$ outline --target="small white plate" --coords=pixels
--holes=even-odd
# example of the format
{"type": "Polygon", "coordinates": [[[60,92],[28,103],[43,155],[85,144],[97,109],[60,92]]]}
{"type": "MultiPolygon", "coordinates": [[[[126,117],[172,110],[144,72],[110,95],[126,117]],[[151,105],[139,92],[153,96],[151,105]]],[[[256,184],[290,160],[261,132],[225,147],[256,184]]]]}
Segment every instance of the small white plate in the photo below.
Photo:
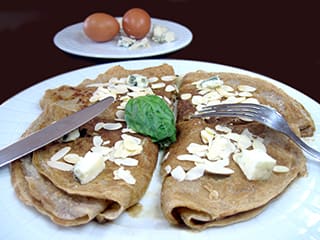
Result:
{"type": "MultiPolygon", "coordinates": [[[[188,229],[171,226],[164,218],[161,212],[160,205],[161,178],[158,165],[148,189],[140,202],[142,209],[138,215],[132,216],[126,212],[114,221],[103,224],[98,224],[94,221],[82,226],[69,228],[57,226],[46,217],[30,207],[26,206],[17,198],[10,180],[9,166],[0,168],[0,224],[1,228],[0,239],[75,239],[79,240],[90,239],[113,239],[122,240],[133,239],[146,240],[151,239],[155,240],[172,239],[180,240],[207,239],[229,240],[234,239],[261,240],[306,239],[319,239],[320,233],[320,163],[310,160],[307,162],[308,176],[299,178],[289,186],[287,190],[268,205],[260,215],[247,221],[223,227],[211,228],[201,232],[193,231],[188,229]]],[[[278,86],[301,103],[310,113],[316,125],[315,135],[307,143],[320,150],[320,105],[309,97],[285,84],[252,72],[228,66],[205,62],[182,60],[159,59],[161,60],[146,60],[124,61],[98,65],[69,72],[59,75],[37,84],[25,90],[9,99],[0,106],[0,148],[5,146],[17,140],[34,119],[41,113],[39,102],[46,89],[58,87],[64,84],[76,85],[86,78],[93,79],[100,73],[104,73],[109,67],[120,65],[128,69],[138,69],[167,63],[173,66],[177,74],[184,74],[191,71],[202,70],[216,72],[232,72],[245,74],[264,79],[278,86]]]]}
{"type": "Polygon", "coordinates": [[[60,49],[66,52],[77,55],[82,56],[99,58],[122,59],[126,59],[148,57],[169,53],[186,47],[192,40],[193,36],[191,31],[186,27],[180,24],[171,21],[152,18],[152,26],[157,25],[167,27],[170,31],[174,32],[176,37],[175,41],[167,43],[157,43],[151,40],[149,42],[151,47],[135,49],[130,49],[117,46],[119,36],[117,36],[111,41],[99,43],[91,40],[87,37],[83,31],[83,22],[68,26],[61,30],[55,35],[53,40],[55,45],[60,49]]]}

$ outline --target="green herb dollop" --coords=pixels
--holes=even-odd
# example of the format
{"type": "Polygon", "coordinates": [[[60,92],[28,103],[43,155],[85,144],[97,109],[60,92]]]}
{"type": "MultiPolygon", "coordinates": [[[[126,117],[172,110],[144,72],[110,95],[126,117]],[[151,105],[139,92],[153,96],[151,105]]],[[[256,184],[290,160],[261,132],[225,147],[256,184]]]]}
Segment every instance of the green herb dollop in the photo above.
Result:
{"type": "Polygon", "coordinates": [[[167,147],[172,143],[176,141],[176,136],[175,117],[173,112],[166,103],[163,99],[156,95],[147,95],[130,99],[126,105],[125,112],[125,119],[128,127],[138,133],[148,136],[150,136],[153,142],[157,142],[161,148],[167,147]]]}

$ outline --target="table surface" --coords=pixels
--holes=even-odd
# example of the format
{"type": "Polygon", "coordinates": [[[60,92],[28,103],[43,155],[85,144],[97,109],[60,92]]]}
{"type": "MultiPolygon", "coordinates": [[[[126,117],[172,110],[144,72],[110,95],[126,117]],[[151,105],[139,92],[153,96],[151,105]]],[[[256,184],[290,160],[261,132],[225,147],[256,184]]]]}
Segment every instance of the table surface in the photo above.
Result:
{"type": "Polygon", "coordinates": [[[24,89],[32,85],[59,74],[84,67],[105,63],[120,61],[120,59],[100,59],[77,56],[63,52],[54,45],[53,40],[54,35],[66,26],[83,21],[85,17],[94,12],[103,11],[115,16],[122,16],[125,11],[133,7],[141,7],[148,11],[152,17],[174,21],[186,26],[193,32],[193,40],[187,47],[169,54],[148,58],[149,59],[163,58],[197,60],[206,61],[238,67],[265,75],[293,87],[320,103],[320,96],[316,83],[320,78],[320,42],[319,31],[320,15],[317,11],[318,8],[309,1],[304,1],[302,5],[299,1],[290,1],[290,5],[276,1],[245,3],[241,1],[219,1],[179,0],[143,1],[115,0],[102,1],[97,0],[83,1],[74,0],[60,1],[25,1],[11,0],[0,3],[0,41],[2,88],[0,88],[0,104],[24,89]]]}

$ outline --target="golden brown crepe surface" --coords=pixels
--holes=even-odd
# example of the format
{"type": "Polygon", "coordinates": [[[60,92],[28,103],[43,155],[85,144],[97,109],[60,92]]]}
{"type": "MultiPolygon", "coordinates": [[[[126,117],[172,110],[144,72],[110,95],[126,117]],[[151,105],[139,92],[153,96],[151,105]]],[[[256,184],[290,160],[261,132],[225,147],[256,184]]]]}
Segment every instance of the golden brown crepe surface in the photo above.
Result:
{"type": "MultiPolygon", "coordinates": [[[[260,208],[264,207],[267,203],[280,194],[297,176],[305,174],[305,160],[303,155],[299,148],[295,145],[286,137],[263,126],[258,127],[255,124],[247,125],[248,129],[264,137],[268,152],[272,156],[277,160],[277,164],[284,165],[290,168],[289,172],[285,174],[279,174],[273,173],[271,178],[265,181],[248,181],[238,166],[232,160],[229,167],[236,172],[228,176],[221,176],[207,173],[198,180],[177,182],[171,175],[166,175],[164,168],[169,165],[173,168],[177,166],[182,166],[185,170],[189,170],[194,164],[190,162],[177,160],[177,156],[183,154],[187,153],[186,148],[191,143],[201,143],[199,132],[206,127],[214,127],[213,124],[209,124],[201,119],[192,119],[194,120],[180,122],[178,125],[178,140],[169,149],[169,156],[162,164],[162,172],[164,179],[161,196],[162,209],[165,216],[171,223],[175,224],[182,223],[191,228],[198,229],[203,229],[212,226],[216,226],[225,225],[243,220],[252,217],[260,212],[260,208]]],[[[233,130],[237,132],[242,130],[244,126],[233,125],[233,130]]]]}
{"type": "MultiPolygon", "coordinates": [[[[41,213],[50,217],[56,223],[65,226],[77,225],[86,223],[95,218],[100,222],[116,219],[125,210],[138,202],[144,194],[151,179],[156,163],[158,155],[158,146],[147,137],[136,134],[131,134],[141,139],[143,143],[143,153],[135,157],[139,162],[137,167],[127,167],[136,179],[136,184],[132,185],[120,180],[114,180],[113,172],[118,166],[110,162],[106,162],[106,168],[97,178],[85,185],[81,185],[70,172],[61,171],[48,166],[47,162],[54,153],[65,146],[71,146],[74,153],[83,154],[92,148],[93,136],[98,134],[109,140],[111,145],[120,139],[121,131],[94,131],[95,124],[99,122],[115,122],[115,114],[121,102],[118,98],[104,113],[79,128],[85,134],[75,141],[67,143],[56,141],[33,153],[27,161],[17,161],[11,165],[12,183],[19,198],[25,203],[34,207],[41,213]],[[70,214],[65,208],[73,205],[77,202],[77,207],[70,207],[70,214]]],[[[173,67],[165,64],[160,66],[148,68],[143,70],[127,70],[119,66],[114,67],[92,80],[87,79],[77,86],[62,86],[55,89],[47,90],[40,103],[43,111],[39,117],[35,120],[24,134],[28,135],[62,118],[91,104],[89,100],[97,87],[87,85],[98,83],[106,83],[111,78],[115,77],[119,78],[126,77],[130,74],[137,73],[147,77],[157,77],[174,75],[173,67]]],[[[154,93],[164,95],[170,100],[174,100],[175,92],[167,92],[162,89],[154,89],[154,93]]],[[[165,83],[167,84],[174,83],[174,79],[165,83]]]]}
{"type": "MultiPolygon", "coordinates": [[[[237,89],[237,86],[242,85],[248,85],[256,88],[256,92],[253,92],[253,97],[258,99],[260,103],[273,107],[279,111],[284,116],[295,133],[302,137],[312,136],[315,129],[314,123],[310,115],[303,106],[293,98],[287,94],[281,89],[272,84],[271,83],[261,79],[252,77],[245,75],[233,73],[221,73],[223,72],[212,73],[201,71],[186,74],[182,80],[182,84],[179,90],[180,96],[184,93],[191,93],[195,95],[199,93],[193,83],[199,80],[208,78],[212,76],[218,76],[225,84],[237,89]]],[[[182,100],[178,102],[178,121],[185,119],[189,119],[191,114],[195,113],[195,109],[190,100],[183,101],[182,100]]]]}
{"type": "Polygon", "coordinates": [[[188,226],[189,228],[201,230],[215,226],[222,226],[252,218],[261,212],[270,201],[285,191],[289,184],[299,176],[306,174],[305,158],[300,149],[285,136],[255,122],[248,122],[235,118],[225,118],[191,119],[191,115],[195,113],[196,107],[192,103],[191,98],[183,100],[181,96],[187,93],[194,95],[199,95],[199,90],[194,83],[200,80],[204,80],[217,75],[224,83],[235,89],[240,85],[245,85],[257,88],[253,93],[253,97],[259,100],[260,104],[265,104],[275,108],[284,115],[292,129],[300,136],[312,136],[315,128],[312,118],[302,105],[272,84],[260,79],[233,73],[212,73],[200,71],[186,74],[180,83],[177,112],[177,127],[178,131],[177,142],[170,146],[168,150],[168,157],[162,164],[161,172],[163,176],[163,180],[161,196],[161,205],[164,216],[170,223],[188,226]],[[174,168],[180,165],[186,171],[194,167],[194,163],[189,161],[179,161],[176,156],[188,153],[186,149],[190,143],[202,144],[200,135],[200,131],[207,127],[214,129],[216,125],[226,126],[239,133],[246,128],[251,132],[263,138],[269,155],[277,160],[277,164],[289,167],[290,171],[286,173],[273,173],[270,179],[263,181],[249,181],[235,162],[231,159],[229,167],[235,171],[231,176],[224,176],[207,173],[199,179],[191,181],[177,181],[167,172],[166,167],[174,168]]]}
{"type": "MultiPolygon", "coordinates": [[[[178,105],[178,141],[169,148],[170,155],[162,165],[163,184],[161,196],[162,209],[165,217],[173,224],[183,224],[195,229],[203,229],[214,226],[221,226],[251,218],[259,213],[274,198],[284,191],[287,186],[299,175],[303,175],[306,170],[303,156],[300,150],[285,137],[268,129],[262,125],[223,118],[204,121],[199,119],[188,120],[195,109],[188,101],[179,100],[178,105]],[[278,162],[290,167],[290,172],[286,174],[273,174],[270,180],[264,182],[248,181],[235,163],[231,164],[236,173],[228,177],[219,177],[212,174],[207,174],[198,180],[178,182],[164,172],[164,168],[168,163],[172,166],[181,165],[187,170],[191,167],[190,163],[178,161],[175,156],[185,152],[186,146],[191,142],[200,142],[199,131],[206,126],[213,127],[217,124],[228,124],[232,122],[234,130],[238,131],[247,127],[258,135],[265,136],[265,141],[269,154],[275,157],[279,157],[278,162]]],[[[100,121],[114,122],[115,114],[121,102],[117,99],[103,114],[84,125],[79,129],[85,129],[85,135],[80,139],[70,143],[55,142],[36,152],[32,158],[32,165],[30,158],[25,161],[17,161],[11,164],[12,183],[19,198],[25,203],[34,207],[41,213],[50,217],[53,222],[65,226],[84,224],[95,218],[100,222],[117,218],[125,209],[138,202],[145,192],[153,173],[157,158],[158,148],[146,137],[140,137],[144,142],[144,154],[139,157],[139,167],[131,169],[133,175],[137,177],[137,184],[132,186],[122,181],[115,181],[112,176],[112,171],[116,168],[115,164],[108,162],[106,170],[93,181],[86,185],[79,184],[70,172],[64,172],[48,167],[47,162],[51,155],[62,147],[68,145],[72,146],[73,151],[82,154],[90,149],[92,138],[96,133],[94,129],[95,124],[100,121]],[[65,201],[63,205],[58,204],[57,196],[65,201]],[[64,206],[71,206],[70,211],[64,212],[64,206]],[[75,202],[79,205],[81,209],[77,209],[75,202]]],[[[25,133],[27,135],[51,123],[85,107],[92,104],[89,99],[97,88],[89,86],[94,83],[107,83],[111,77],[125,77],[129,74],[138,73],[148,77],[174,75],[173,67],[165,64],[157,67],[152,67],[142,70],[127,70],[120,66],[116,66],[99,75],[95,80],[87,79],[77,86],[62,86],[55,89],[47,90],[40,104],[44,112],[33,123],[25,133]]],[[[201,71],[193,73],[188,73],[184,78],[180,90],[180,94],[196,91],[192,82],[218,74],[225,83],[234,86],[241,84],[254,85],[258,90],[254,93],[260,102],[277,108],[287,119],[294,130],[303,136],[311,136],[314,130],[314,125],[309,114],[302,105],[291,98],[281,90],[262,80],[242,75],[227,73],[208,73],[201,71]]],[[[155,93],[166,97],[172,103],[175,99],[177,91],[169,92],[162,89],[154,89],[155,93]]],[[[113,131],[108,133],[100,133],[104,138],[110,140],[112,144],[120,138],[120,131],[113,131]]],[[[165,83],[170,85],[174,81],[165,83]]]]}

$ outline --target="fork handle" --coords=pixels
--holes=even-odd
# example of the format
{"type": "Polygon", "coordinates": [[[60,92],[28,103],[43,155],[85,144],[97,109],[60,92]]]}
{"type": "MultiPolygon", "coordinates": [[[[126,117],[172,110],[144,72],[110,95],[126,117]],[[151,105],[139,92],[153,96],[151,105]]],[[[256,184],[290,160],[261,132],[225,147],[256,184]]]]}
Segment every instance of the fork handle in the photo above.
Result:
{"type": "Polygon", "coordinates": [[[295,135],[291,135],[293,136],[288,136],[291,137],[296,143],[296,144],[300,146],[304,151],[306,153],[310,156],[315,160],[319,162],[320,162],[320,152],[319,152],[316,150],[312,148],[303,141],[302,139],[295,135]]]}

